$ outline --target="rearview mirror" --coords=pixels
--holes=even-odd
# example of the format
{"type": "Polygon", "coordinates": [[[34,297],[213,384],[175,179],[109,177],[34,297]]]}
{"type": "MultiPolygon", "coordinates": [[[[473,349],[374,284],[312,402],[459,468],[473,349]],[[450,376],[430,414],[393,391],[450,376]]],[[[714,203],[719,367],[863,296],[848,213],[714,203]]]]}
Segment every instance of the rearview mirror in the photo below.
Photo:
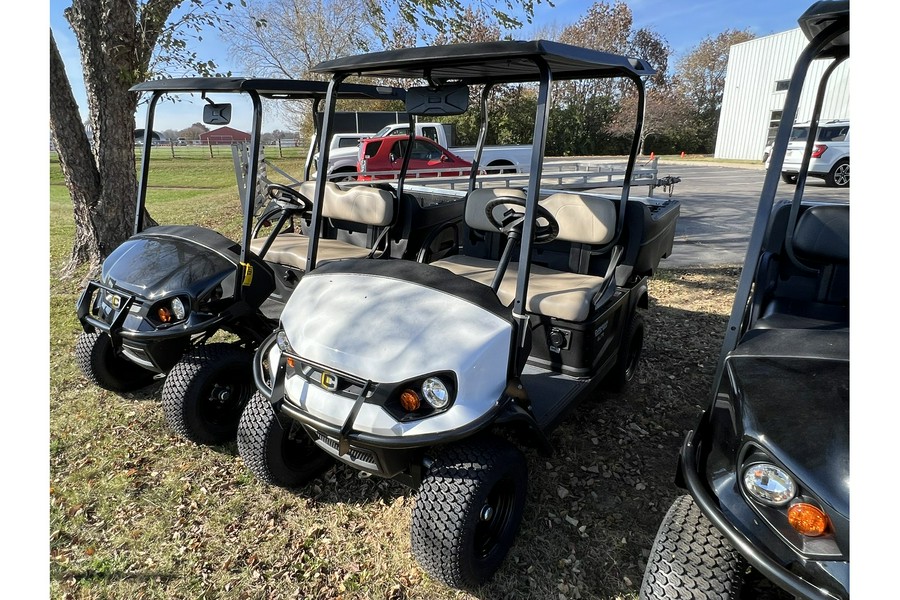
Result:
{"type": "Polygon", "coordinates": [[[205,124],[216,125],[226,125],[230,123],[231,112],[232,104],[204,104],[203,121],[205,124]]]}
{"type": "Polygon", "coordinates": [[[469,104],[469,93],[468,86],[462,85],[456,85],[436,89],[427,87],[413,87],[406,91],[406,108],[408,113],[414,115],[459,115],[465,113],[469,104]]]}

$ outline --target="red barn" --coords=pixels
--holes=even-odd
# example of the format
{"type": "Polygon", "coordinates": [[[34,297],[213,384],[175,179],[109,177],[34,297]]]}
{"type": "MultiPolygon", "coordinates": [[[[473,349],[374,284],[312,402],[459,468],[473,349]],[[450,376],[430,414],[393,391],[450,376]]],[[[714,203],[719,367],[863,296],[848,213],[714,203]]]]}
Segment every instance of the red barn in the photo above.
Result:
{"type": "Polygon", "coordinates": [[[233,142],[249,142],[251,137],[249,133],[237,130],[226,126],[224,126],[217,129],[206,132],[200,133],[199,137],[202,143],[207,143],[215,145],[222,144],[230,144],[233,142]]]}

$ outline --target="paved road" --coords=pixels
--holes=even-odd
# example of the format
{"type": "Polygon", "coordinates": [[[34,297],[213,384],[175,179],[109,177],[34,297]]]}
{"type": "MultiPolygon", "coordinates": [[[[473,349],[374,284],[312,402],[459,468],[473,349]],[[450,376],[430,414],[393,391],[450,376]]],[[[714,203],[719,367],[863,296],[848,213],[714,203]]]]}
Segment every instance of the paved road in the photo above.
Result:
{"type": "MultiPolygon", "coordinates": [[[[673,196],[682,202],[681,213],[676,229],[675,245],[672,255],[661,264],[671,267],[722,264],[742,264],[765,175],[763,166],[744,168],[722,166],[670,163],[660,163],[659,176],[673,175],[681,178],[681,182],[675,186],[673,196]]],[[[826,188],[823,180],[813,178],[807,184],[805,198],[809,200],[828,201],[846,201],[849,197],[849,189],[826,188]]],[[[790,200],[795,187],[780,183],[777,195],[779,199],[790,200]]],[[[662,188],[657,188],[655,195],[662,195],[662,188]]]]}

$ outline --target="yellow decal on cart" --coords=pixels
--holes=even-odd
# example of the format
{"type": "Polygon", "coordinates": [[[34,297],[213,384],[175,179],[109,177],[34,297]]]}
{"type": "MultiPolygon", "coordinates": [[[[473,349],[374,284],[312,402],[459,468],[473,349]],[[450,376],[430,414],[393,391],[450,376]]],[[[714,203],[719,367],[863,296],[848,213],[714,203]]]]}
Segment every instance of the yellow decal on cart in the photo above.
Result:
{"type": "Polygon", "coordinates": [[[244,268],[244,273],[242,285],[246,287],[251,285],[253,277],[253,266],[248,263],[240,263],[244,268]]]}

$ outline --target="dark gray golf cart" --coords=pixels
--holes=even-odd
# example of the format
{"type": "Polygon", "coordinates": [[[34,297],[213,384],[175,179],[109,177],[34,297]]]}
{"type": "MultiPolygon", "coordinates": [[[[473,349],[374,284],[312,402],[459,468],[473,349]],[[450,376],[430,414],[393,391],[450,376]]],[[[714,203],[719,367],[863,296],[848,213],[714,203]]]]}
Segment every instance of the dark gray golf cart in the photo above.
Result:
{"type": "MultiPolygon", "coordinates": [[[[203,121],[220,126],[230,121],[231,104],[214,103],[212,99],[241,93],[252,102],[252,128],[243,186],[239,186],[242,236],[237,242],[205,227],[193,225],[143,226],[151,155],[148,143],[142,156],[134,235],[112,252],[103,264],[100,278],[89,283],[77,303],[77,313],[83,327],[76,346],[76,360],[84,375],[98,386],[115,391],[129,391],[148,385],[155,377],[167,374],[162,393],[164,413],[172,430],[197,443],[220,443],[233,440],[242,409],[254,389],[250,368],[253,350],[276,327],[278,316],[304,270],[308,245],[307,224],[311,207],[309,183],[296,180],[288,186],[259,178],[263,100],[309,100],[316,115],[329,87],[326,82],[240,78],[187,78],[146,82],[133,87],[131,91],[150,94],[145,132],[151,132],[159,99],[172,94],[201,94],[207,101],[203,121]],[[231,341],[209,341],[219,330],[233,335],[231,341]],[[258,194],[257,185],[266,185],[266,194],[258,194]]],[[[433,208],[406,205],[388,188],[356,192],[333,187],[325,208],[328,226],[318,228],[321,262],[349,257],[359,258],[416,255],[431,228],[440,225],[447,234],[439,241],[449,248],[462,216],[462,202],[433,208]]],[[[384,86],[348,85],[339,94],[343,100],[403,100],[403,90],[384,86]]],[[[312,151],[304,167],[303,181],[310,177],[312,151]]]]}
{"type": "Polygon", "coordinates": [[[849,1],[815,3],[798,20],[809,41],[796,63],[784,107],[714,381],[711,401],[695,430],[688,434],[679,457],[676,483],[690,493],[677,498],[661,524],[648,561],[641,590],[643,599],[698,598],[737,598],[748,564],[796,598],[825,600],[849,598],[849,262],[849,204],[816,202],[804,197],[810,157],[829,76],[849,55],[849,1]],[[791,201],[776,201],[776,191],[792,125],[797,117],[800,95],[812,61],[831,60],[818,86],[805,153],[791,201]]]}
{"type": "MultiPolygon", "coordinates": [[[[660,260],[671,252],[680,204],[676,199],[631,198],[630,191],[644,106],[644,78],[654,72],[645,61],[547,41],[506,41],[407,49],[356,56],[323,63],[315,69],[332,76],[323,137],[328,137],[334,98],[348,76],[412,80],[405,97],[408,112],[420,115],[460,114],[468,108],[471,86],[481,86],[481,129],[465,201],[465,230],[456,254],[417,261],[347,261],[319,264],[312,246],[306,273],[284,310],[278,330],[258,349],[253,370],[260,391],[245,408],[238,431],[238,449],[246,465],[264,482],[287,487],[301,486],[323,466],[323,456],[339,460],[366,474],[395,479],[417,490],[411,533],[413,553],[427,572],[449,585],[467,589],[490,579],[510,549],[522,519],[528,476],[525,455],[509,438],[551,452],[550,432],[578,402],[605,386],[619,390],[635,375],[645,330],[640,309],[648,309],[648,282],[660,260]],[[635,131],[621,193],[548,189],[541,182],[553,81],[620,78],[630,82],[640,101],[634,118],[635,131]],[[491,178],[479,173],[480,151],[488,134],[487,103],[492,85],[531,83],[538,93],[528,185],[524,189],[475,185],[491,178]]],[[[403,182],[409,155],[401,168],[398,193],[427,196],[449,192],[403,182]]],[[[327,184],[317,180],[311,229],[319,228],[327,184]]]]}

